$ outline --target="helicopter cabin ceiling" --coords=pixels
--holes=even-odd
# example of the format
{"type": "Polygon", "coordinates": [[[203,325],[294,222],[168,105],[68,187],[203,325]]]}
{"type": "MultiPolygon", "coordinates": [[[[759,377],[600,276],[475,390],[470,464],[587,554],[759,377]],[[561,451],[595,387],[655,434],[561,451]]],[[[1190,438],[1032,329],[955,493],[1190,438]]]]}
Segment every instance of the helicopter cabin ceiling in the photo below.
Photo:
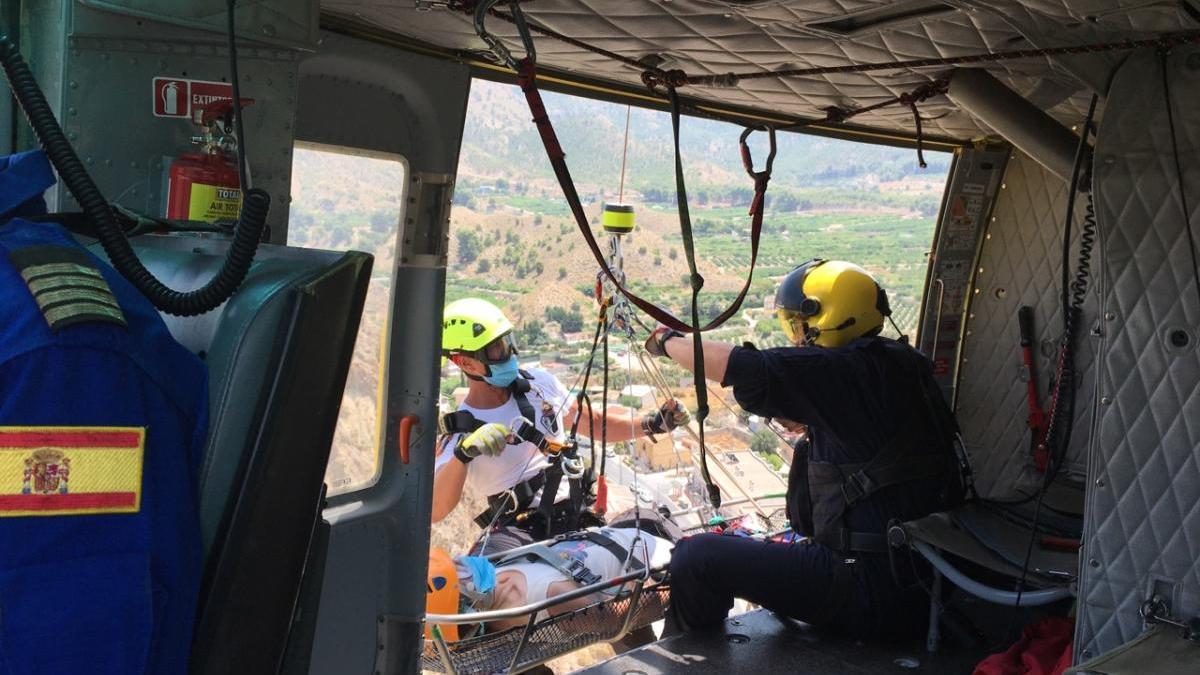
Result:
{"type": "MultiPolygon", "coordinates": [[[[1107,43],[1200,29],[1200,0],[525,0],[521,5],[530,23],[664,70],[680,69],[691,75],[713,75],[963,56],[1001,51],[1107,43]]],[[[829,107],[849,110],[885,102],[951,73],[953,66],[937,65],[866,72],[739,80],[734,86],[685,86],[679,91],[691,100],[757,112],[769,117],[824,118],[829,107]]],[[[358,27],[474,59],[494,61],[462,7],[470,2],[437,0],[321,0],[326,25],[358,27]]],[[[970,65],[987,71],[1067,127],[1084,117],[1091,86],[1103,90],[1112,67],[1129,52],[1114,51],[1052,58],[1043,56],[970,65]]],[[[542,70],[645,92],[641,69],[534,32],[538,64],[542,70]]],[[[995,133],[940,94],[919,104],[923,133],[962,140],[995,133]]],[[[912,136],[915,131],[913,113],[907,105],[892,105],[853,117],[852,124],[912,136]]],[[[492,16],[485,25],[519,57],[523,54],[514,25],[492,16]]],[[[497,10],[510,11],[502,2],[497,10]]]]}

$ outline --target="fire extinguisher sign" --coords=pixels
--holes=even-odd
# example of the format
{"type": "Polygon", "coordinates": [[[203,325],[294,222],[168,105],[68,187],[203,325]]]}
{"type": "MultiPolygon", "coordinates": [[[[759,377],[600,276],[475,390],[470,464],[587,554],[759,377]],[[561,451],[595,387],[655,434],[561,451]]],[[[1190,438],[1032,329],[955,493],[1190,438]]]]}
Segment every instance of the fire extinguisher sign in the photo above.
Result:
{"type": "MultiPolygon", "coordinates": [[[[205,108],[222,101],[231,101],[233,97],[232,87],[229,83],[164,77],[155,77],[152,81],[152,108],[154,117],[190,119],[199,117],[205,108]]],[[[243,97],[243,105],[248,100],[243,97]]]]}

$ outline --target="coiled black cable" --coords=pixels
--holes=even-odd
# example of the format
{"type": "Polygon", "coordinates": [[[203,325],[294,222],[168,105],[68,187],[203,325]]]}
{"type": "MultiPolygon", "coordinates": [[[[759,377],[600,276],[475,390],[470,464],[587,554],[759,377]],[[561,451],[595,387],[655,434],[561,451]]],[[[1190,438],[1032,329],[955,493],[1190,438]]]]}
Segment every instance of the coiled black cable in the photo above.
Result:
{"type": "Polygon", "coordinates": [[[1075,391],[1074,344],[1075,326],[1079,318],[1086,295],[1091,257],[1097,231],[1092,190],[1088,192],[1086,212],[1080,235],[1080,247],[1074,279],[1070,281],[1070,268],[1071,232],[1074,215],[1074,205],[1082,179],[1084,165],[1091,162],[1089,140],[1099,95],[1094,94],[1081,129],[1068,194],[1062,249],[1062,292],[1063,330],[1055,387],[1045,439],[1049,452],[1048,461],[1041,485],[1037,492],[1030,534],[1017,588],[1017,596],[1005,635],[1006,639],[1010,636],[1019,616],[1021,599],[1027,579],[1034,544],[1039,533],[1039,523],[1045,495],[1055,478],[1068,450],[1073,426],[1075,391]]]}
{"type": "Polygon", "coordinates": [[[244,191],[240,217],[232,243],[221,268],[213,278],[201,288],[188,292],[175,291],[162,283],[141,263],[115,218],[112,209],[86,170],[62,130],[31,71],[13,41],[5,34],[0,34],[0,62],[11,89],[43,149],[63,182],[95,226],[99,240],[115,268],[159,309],[167,313],[182,316],[199,315],[216,308],[233,294],[245,278],[258,248],[270,206],[270,197],[264,190],[248,189],[244,191]]]}

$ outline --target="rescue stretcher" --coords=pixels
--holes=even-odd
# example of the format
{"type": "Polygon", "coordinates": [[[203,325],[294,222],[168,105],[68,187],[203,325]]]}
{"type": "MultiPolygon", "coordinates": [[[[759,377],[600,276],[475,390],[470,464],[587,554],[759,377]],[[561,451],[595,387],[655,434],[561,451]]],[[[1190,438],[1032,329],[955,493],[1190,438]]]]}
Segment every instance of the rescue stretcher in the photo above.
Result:
{"type": "MultiPolygon", "coordinates": [[[[517,673],[594,644],[616,642],[631,632],[663,619],[670,594],[670,586],[665,565],[631,572],[531,604],[498,610],[447,615],[429,613],[424,620],[434,627],[433,638],[425,640],[421,660],[422,671],[454,675],[505,673],[517,673]],[[452,642],[446,640],[436,626],[440,624],[467,625],[524,618],[524,625],[452,642]],[[565,603],[601,593],[612,595],[584,607],[539,619],[539,615],[565,603]]],[[[781,511],[763,519],[771,528],[759,536],[774,537],[787,532],[781,511]]],[[[492,559],[556,542],[551,539],[487,556],[492,559]]],[[[709,525],[687,531],[691,534],[709,530],[709,525]]]]}

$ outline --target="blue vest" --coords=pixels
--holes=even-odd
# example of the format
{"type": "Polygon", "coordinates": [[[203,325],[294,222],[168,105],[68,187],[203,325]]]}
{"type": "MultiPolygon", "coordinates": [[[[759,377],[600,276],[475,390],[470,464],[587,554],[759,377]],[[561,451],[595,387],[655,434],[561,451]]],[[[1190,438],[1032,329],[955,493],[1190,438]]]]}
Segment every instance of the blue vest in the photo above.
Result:
{"type": "Polygon", "coordinates": [[[0,159],[0,382],[0,675],[67,673],[186,673],[202,569],[197,477],[207,431],[207,372],[204,364],[172,338],[154,307],[114,270],[78,245],[60,226],[21,219],[46,211],[41,194],[55,182],[43,153],[33,152],[0,159]]]}

